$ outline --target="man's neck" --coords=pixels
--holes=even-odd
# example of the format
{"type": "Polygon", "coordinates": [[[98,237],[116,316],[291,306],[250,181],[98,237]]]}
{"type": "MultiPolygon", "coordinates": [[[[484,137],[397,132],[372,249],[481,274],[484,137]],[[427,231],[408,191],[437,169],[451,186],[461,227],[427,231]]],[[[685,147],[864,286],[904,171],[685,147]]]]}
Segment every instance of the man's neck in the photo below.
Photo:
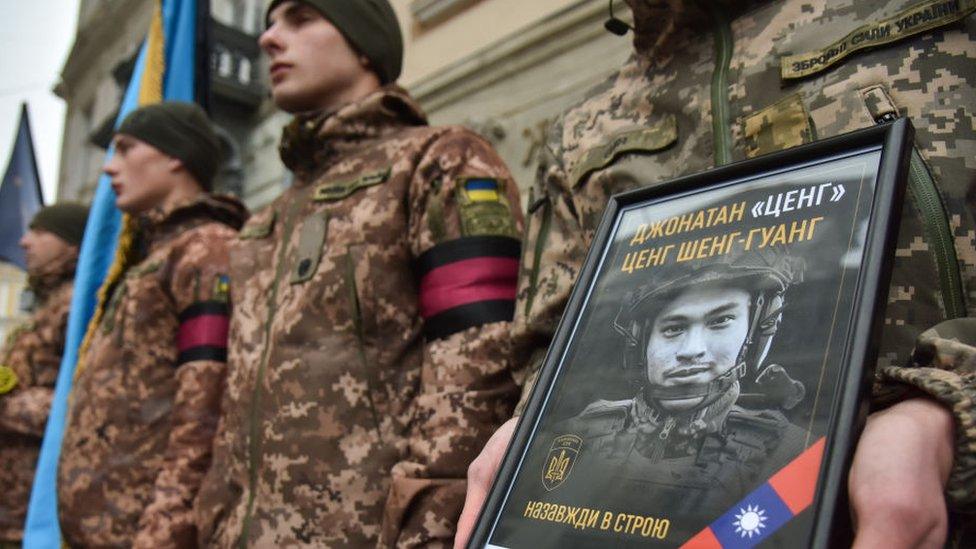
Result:
{"type": "Polygon", "coordinates": [[[172,189],[157,205],[150,209],[134,215],[141,217],[146,221],[153,225],[158,223],[167,218],[173,211],[194,201],[205,193],[191,178],[174,185],[172,189]]]}
{"type": "Polygon", "coordinates": [[[347,105],[359,102],[382,88],[378,80],[374,77],[359,79],[335,94],[329,97],[325,98],[320,107],[318,112],[334,112],[347,105]]]}
{"type": "Polygon", "coordinates": [[[181,182],[173,187],[173,190],[167,195],[158,208],[165,214],[168,214],[177,208],[193,201],[203,194],[203,190],[194,182],[189,180],[181,182]]]}

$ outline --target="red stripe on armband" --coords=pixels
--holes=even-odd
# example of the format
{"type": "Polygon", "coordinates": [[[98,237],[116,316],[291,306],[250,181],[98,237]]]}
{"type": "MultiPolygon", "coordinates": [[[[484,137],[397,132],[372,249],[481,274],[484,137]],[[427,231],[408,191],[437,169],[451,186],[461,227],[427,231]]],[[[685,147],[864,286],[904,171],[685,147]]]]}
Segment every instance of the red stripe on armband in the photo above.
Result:
{"type": "Polygon", "coordinates": [[[424,331],[428,340],[441,339],[469,328],[495,322],[510,321],[514,313],[520,251],[520,241],[508,237],[481,236],[462,238],[439,244],[418,258],[416,267],[420,278],[419,299],[420,312],[425,324],[424,331]]]}
{"type": "Polygon", "coordinates": [[[207,301],[193,304],[179,315],[180,324],[177,335],[177,346],[179,353],[177,366],[190,362],[204,360],[226,362],[229,328],[229,314],[228,303],[221,301],[207,301]]]}
{"type": "Polygon", "coordinates": [[[515,300],[518,269],[518,259],[490,257],[484,258],[468,259],[436,268],[422,278],[420,290],[421,315],[425,318],[430,318],[449,309],[480,301],[515,300]]]}
{"type": "Polygon", "coordinates": [[[180,353],[196,347],[206,346],[211,347],[226,347],[229,330],[229,318],[225,315],[211,315],[198,316],[182,322],[179,328],[177,340],[177,347],[180,353]]]}

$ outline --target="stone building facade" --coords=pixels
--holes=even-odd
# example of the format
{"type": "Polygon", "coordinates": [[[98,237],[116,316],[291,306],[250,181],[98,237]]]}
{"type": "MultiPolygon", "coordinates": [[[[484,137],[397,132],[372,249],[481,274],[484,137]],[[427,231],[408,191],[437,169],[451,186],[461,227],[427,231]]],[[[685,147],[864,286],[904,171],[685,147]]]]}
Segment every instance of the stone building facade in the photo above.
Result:
{"type": "Polygon", "coordinates": [[[0,345],[5,339],[7,334],[27,317],[23,309],[25,304],[23,292],[27,281],[25,272],[12,264],[0,261],[0,345]]]}
{"type": "MultiPolygon", "coordinates": [[[[401,82],[421,102],[435,124],[465,124],[492,141],[513,170],[521,188],[526,189],[534,176],[535,157],[549,121],[617,68],[630,52],[630,38],[611,35],[603,27],[609,5],[602,0],[392,0],[404,31],[407,52],[401,82]]],[[[217,188],[240,195],[253,210],[269,202],[289,183],[289,176],[277,156],[277,142],[288,115],[277,110],[268,98],[266,68],[255,41],[262,28],[265,0],[212,0],[211,114],[219,128],[227,159],[217,188]]],[[[76,41],[62,71],[62,81],[56,91],[68,102],[58,197],[87,200],[92,196],[118,105],[151,16],[152,3],[144,0],[82,0],[76,41]]],[[[623,3],[618,1],[621,19],[631,17],[623,3]]]]}
{"type": "MultiPolygon", "coordinates": [[[[90,200],[94,193],[123,94],[132,75],[138,51],[146,35],[155,3],[142,0],[81,0],[75,41],[68,56],[55,92],[65,100],[67,106],[59,178],[58,199],[90,200]]],[[[263,24],[263,0],[211,0],[212,28],[212,113],[218,125],[226,161],[218,183],[222,190],[244,195],[244,176],[241,167],[241,147],[256,122],[256,114],[267,98],[259,65],[259,52],[254,38],[263,24]]]]}

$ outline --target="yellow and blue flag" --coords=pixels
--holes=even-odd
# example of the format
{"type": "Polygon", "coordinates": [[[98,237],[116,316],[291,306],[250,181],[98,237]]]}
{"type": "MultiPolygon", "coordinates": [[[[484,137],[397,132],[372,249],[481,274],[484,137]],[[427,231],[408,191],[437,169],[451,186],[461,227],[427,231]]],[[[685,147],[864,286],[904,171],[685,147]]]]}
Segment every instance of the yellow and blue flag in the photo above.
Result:
{"type": "Polygon", "coordinates": [[[497,180],[489,178],[472,178],[464,182],[464,188],[469,198],[472,202],[499,201],[499,186],[497,180]]]}
{"type": "MultiPolygon", "coordinates": [[[[126,223],[121,213],[115,206],[115,197],[108,177],[104,175],[99,180],[79,256],[71,311],[69,316],[65,348],[33,485],[25,530],[24,547],[29,549],[59,547],[61,543],[57,506],[56,474],[67,412],[67,406],[79,352],[90,322],[97,309],[99,291],[108,276],[119,269],[113,263],[119,242],[126,239],[126,223]]],[[[206,51],[197,51],[197,37],[199,22],[207,20],[209,2],[202,0],[155,0],[154,15],[148,36],[139,53],[135,69],[123,99],[116,125],[131,111],[144,105],[164,100],[195,101],[198,88],[198,76],[206,78],[206,51]]]]}
{"type": "Polygon", "coordinates": [[[27,105],[23,103],[20,121],[7,168],[0,186],[0,261],[6,261],[26,269],[25,258],[19,242],[36,212],[43,206],[43,199],[30,128],[27,105]]]}

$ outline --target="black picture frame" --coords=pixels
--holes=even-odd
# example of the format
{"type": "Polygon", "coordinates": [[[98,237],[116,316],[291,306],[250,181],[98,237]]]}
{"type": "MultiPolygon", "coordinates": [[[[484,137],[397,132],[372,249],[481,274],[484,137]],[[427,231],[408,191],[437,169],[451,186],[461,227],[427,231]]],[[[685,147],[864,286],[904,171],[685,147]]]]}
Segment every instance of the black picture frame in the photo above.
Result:
{"type": "MultiPolygon", "coordinates": [[[[525,506],[522,502],[508,501],[519,473],[528,462],[530,446],[548,410],[544,409],[552,394],[574,332],[606,258],[622,216],[634,208],[661,204],[683,197],[704,196],[715,189],[730,188],[734,181],[755,181],[766,174],[871,151],[880,153],[870,206],[866,233],[862,234],[863,248],[851,299],[853,303],[843,344],[844,363],[829,410],[828,428],[812,504],[806,512],[807,524],[801,529],[809,547],[827,547],[847,509],[841,505],[845,496],[846,477],[855,444],[867,417],[872,377],[879,343],[902,204],[904,199],[914,129],[906,118],[678,179],[659,185],[615,195],[610,199],[543,364],[529,401],[517,426],[467,548],[510,547],[490,543],[508,504],[525,506]]],[[[560,545],[575,546],[573,534],[560,539],[560,545]]],[[[662,542],[650,546],[680,546],[682,539],[672,543],[662,542]]],[[[538,473],[525,469],[526,479],[538,473]]],[[[569,525],[566,532],[582,531],[569,525]]],[[[528,542],[511,546],[540,545],[528,542]]]]}

